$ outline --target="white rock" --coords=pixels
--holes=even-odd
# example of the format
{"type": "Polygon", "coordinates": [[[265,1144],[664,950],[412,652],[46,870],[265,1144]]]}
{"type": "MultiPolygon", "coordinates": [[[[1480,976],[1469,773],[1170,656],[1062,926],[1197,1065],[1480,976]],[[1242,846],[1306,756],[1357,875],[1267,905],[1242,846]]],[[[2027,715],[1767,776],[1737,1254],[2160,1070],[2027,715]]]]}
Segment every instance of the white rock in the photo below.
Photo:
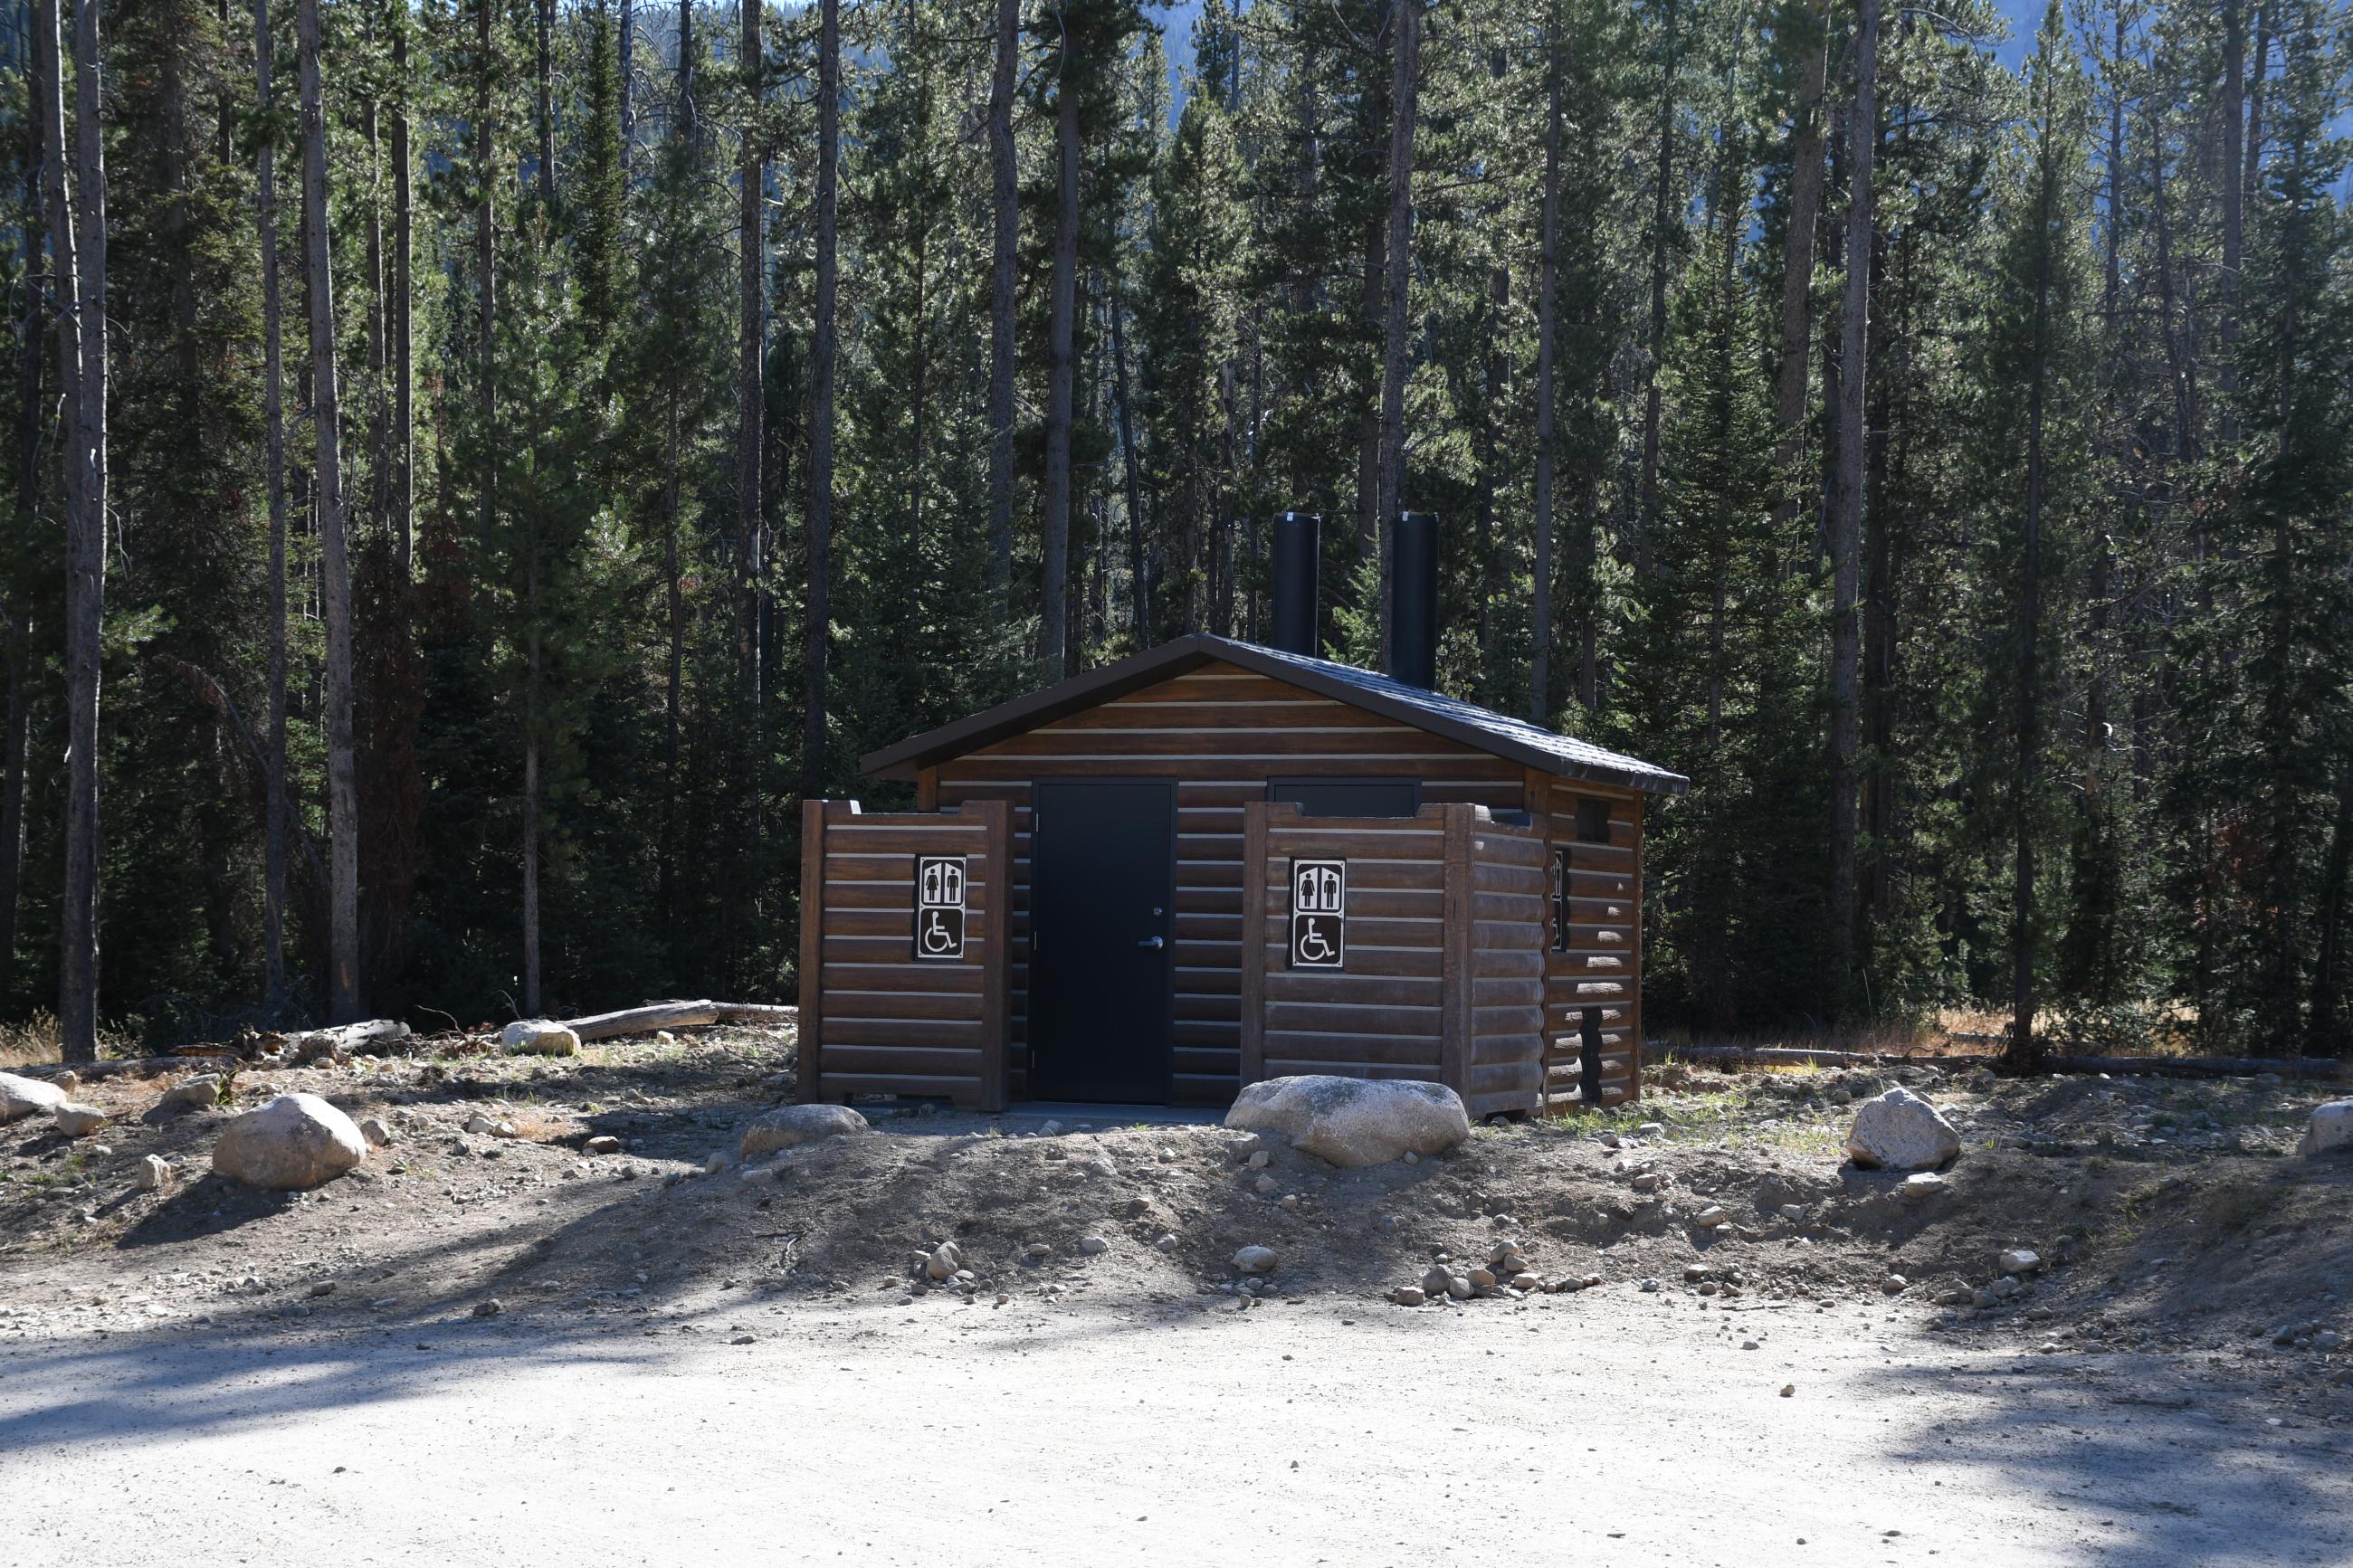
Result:
{"type": "Polygon", "coordinates": [[[1423,1305],[1426,1299],[1424,1289],[1416,1286],[1398,1287],[1392,1293],[1391,1299],[1396,1304],[1411,1307],[1423,1305]]]}
{"type": "Polygon", "coordinates": [[[171,1168],[168,1163],[159,1156],[149,1154],[143,1158],[134,1172],[134,1186],[141,1191],[159,1191],[167,1184],[171,1174],[171,1168]]]}
{"type": "Polygon", "coordinates": [[[1949,1186],[1944,1177],[1932,1172],[1922,1172],[1907,1177],[1897,1188],[1899,1198],[1910,1203],[1918,1203],[1934,1197],[1945,1191],[1949,1186]]]}
{"type": "Polygon", "coordinates": [[[527,1054],[557,1057],[577,1056],[582,1044],[576,1033],[560,1023],[543,1019],[512,1022],[501,1031],[501,1047],[508,1054],[527,1054]]]}
{"type": "Polygon", "coordinates": [[[1958,1134],[1928,1102],[1899,1086],[1863,1104],[1846,1140],[1847,1152],[1857,1167],[1915,1172],[1948,1165],[1961,1152],[1958,1134]]]}
{"type": "Polygon", "coordinates": [[[1262,1246],[1252,1245],[1242,1247],[1232,1258],[1233,1266],[1247,1275],[1261,1275],[1271,1273],[1276,1266],[1278,1257],[1272,1249],[1262,1246]]]}
{"type": "Polygon", "coordinates": [[[251,1185],[278,1190],[301,1190],[315,1187],[357,1166],[365,1159],[367,1142],[347,1115],[315,1094],[284,1094],[259,1109],[233,1118],[223,1129],[213,1151],[212,1168],[216,1174],[251,1185]]]}
{"type": "Polygon", "coordinates": [[[372,1147],[380,1148],[389,1146],[395,1140],[395,1132],[381,1118],[370,1117],[360,1121],[357,1125],[362,1135],[372,1147]]]}
{"type": "Polygon", "coordinates": [[[47,1082],[6,1073],[0,1073],[0,1124],[5,1124],[39,1111],[53,1111],[69,1101],[69,1092],[47,1082]]]}
{"type": "Polygon", "coordinates": [[[1694,1224],[1702,1229],[1715,1229],[1732,1224],[1732,1215],[1721,1205],[1711,1205],[1703,1209],[1694,1218],[1694,1224]]]}
{"type": "Polygon", "coordinates": [[[69,1101],[56,1107],[51,1115],[58,1131],[68,1137],[80,1137],[94,1131],[106,1125],[109,1119],[106,1112],[93,1106],[69,1101]]]}
{"type": "Polygon", "coordinates": [[[2035,1271],[2042,1266],[2042,1260],[2037,1253],[2029,1248],[2014,1248],[2002,1251],[1998,1257],[1998,1268],[2004,1276],[2022,1276],[2035,1271]]]}
{"type": "Polygon", "coordinates": [[[477,1112],[463,1124],[463,1131],[476,1135],[490,1135],[497,1125],[490,1117],[477,1112]]]}
{"type": "Polygon", "coordinates": [[[1409,1153],[1436,1154],[1462,1142],[1471,1133],[1467,1113],[1456,1092],[1443,1086],[1417,1081],[1377,1080],[1323,1075],[1274,1079],[1245,1087],[1225,1120],[1228,1127],[1285,1135],[1296,1148],[1343,1167],[1361,1167],[1385,1163],[1409,1153]]]}
{"type": "Polygon", "coordinates": [[[2313,1110],[2306,1131],[2299,1145],[2299,1154],[2314,1156],[2353,1145],[2353,1098],[2323,1103],[2313,1110]]]}
{"type": "Polygon", "coordinates": [[[1079,1244],[1079,1251],[1084,1256],[1097,1256],[1109,1250],[1109,1242],[1102,1237],[1090,1235],[1082,1238],[1079,1244]]]}
{"type": "Polygon", "coordinates": [[[826,1138],[867,1131],[870,1125],[861,1114],[846,1106],[815,1103],[780,1107],[766,1112],[745,1126],[740,1139],[738,1153],[744,1160],[826,1138]]]}

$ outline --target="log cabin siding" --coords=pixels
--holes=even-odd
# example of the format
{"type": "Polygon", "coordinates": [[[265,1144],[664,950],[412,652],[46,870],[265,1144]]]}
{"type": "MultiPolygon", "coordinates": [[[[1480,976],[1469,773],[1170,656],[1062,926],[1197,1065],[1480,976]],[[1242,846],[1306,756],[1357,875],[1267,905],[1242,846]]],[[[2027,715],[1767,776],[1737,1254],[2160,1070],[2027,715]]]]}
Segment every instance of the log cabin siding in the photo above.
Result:
{"type": "MultiPolygon", "coordinates": [[[[1531,778],[1532,795],[1546,806],[1540,820],[1546,845],[1567,847],[1571,857],[1570,927],[1567,952],[1556,952],[1549,929],[1540,949],[1545,954],[1545,1087],[1546,1106],[1565,1106],[1581,1098],[1582,1014],[1588,1006],[1600,1009],[1603,1103],[1639,1098],[1641,1064],[1641,795],[1577,782],[1542,776],[1531,778]],[[1577,805],[1582,798],[1607,801],[1609,809],[1608,843],[1579,841],[1577,805]]],[[[1551,850],[1547,847],[1546,874],[1549,879],[1551,850]]]]}
{"type": "Polygon", "coordinates": [[[1000,962],[1009,878],[1009,811],[1002,802],[975,801],[946,814],[865,814],[854,802],[810,801],[804,804],[802,973],[818,980],[802,990],[799,1088],[802,1100],[841,1100],[855,1093],[945,1096],[959,1105],[993,1111],[1004,1106],[1008,1000],[1000,962]],[[967,873],[965,947],[958,962],[917,962],[913,955],[916,859],[931,855],[964,857],[967,873]]]}
{"type": "MultiPolygon", "coordinates": [[[[1229,1104],[1240,1087],[1244,806],[1265,797],[1275,776],[1414,778],[1425,803],[1468,802],[1504,812],[1530,808],[1528,771],[1521,764],[1229,663],[1215,662],[936,764],[923,786],[942,808],[995,799],[1011,806],[1012,886],[1008,1060],[1014,1097],[1027,1094],[1028,888],[1031,784],[1039,779],[1166,777],[1176,782],[1178,859],[1173,932],[1175,984],[1172,1097],[1178,1103],[1229,1104]]],[[[1366,906],[1367,919],[1411,921],[1430,916],[1409,889],[1366,906]]]]}

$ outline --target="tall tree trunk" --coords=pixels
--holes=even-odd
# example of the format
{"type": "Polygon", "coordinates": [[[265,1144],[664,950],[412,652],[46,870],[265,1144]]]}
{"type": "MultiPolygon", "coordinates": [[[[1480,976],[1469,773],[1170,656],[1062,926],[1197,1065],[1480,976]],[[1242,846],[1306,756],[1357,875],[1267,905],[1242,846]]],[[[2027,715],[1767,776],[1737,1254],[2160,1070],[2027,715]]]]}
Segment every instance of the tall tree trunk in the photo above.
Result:
{"type": "Polygon", "coordinates": [[[1785,246],[1780,354],[1776,414],[1779,435],[1776,461],[1788,489],[1777,510],[1777,521],[1787,524],[1799,506],[1796,467],[1803,448],[1810,346],[1811,289],[1816,238],[1824,180],[1824,100],[1827,79],[1828,30],[1827,0],[1810,0],[1807,24],[1820,32],[1806,38],[1802,81],[1793,122],[1790,146],[1792,164],[1785,246]]]}
{"type": "Polygon", "coordinates": [[[76,107],[72,167],[69,174],[63,93],[62,26],[56,0],[42,0],[37,46],[42,51],[43,120],[58,320],[66,530],[65,674],[69,745],[60,936],[59,1020],[63,1056],[69,1061],[95,1060],[99,973],[100,769],[97,757],[106,535],[107,336],[105,272],[105,195],[100,107],[99,0],[79,0],[75,26],[76,107]]]}
{"type": "Polygon", "coordinates": [[[839,0],[820,0],[816,285],[812,346],[807,519],[808,575],[805,656],[806,703],[803,761],[804,795],[819,794],[826,770],[827,668],[828,650],[837,346],[838,185],[840,57],[839,0]]]}
{"type": "Polygon", "coordinates": [[[1393,68],[1388,176],[1383,371],[1380,398],[1379,486],[1380,619],[1382,651],[1385,668],[1390,653],[1389,578],[1393,569],[1394,518],[1404,499],[1404,405],[1409,361],[1409,313],[1413,216],[1412,180],[1418,107],[1421,0],[1392,0],[1393,68]]]}
{"type": "Polygon", "coordinates": [[[2040,609],[2045,475],[2044,432],[2052,262],[2050,234],[2057,177],[2054,142],[2059,134],[2055,84],[2047,71],[2042,74],[2036,201],[2037,226],[2028,411],[2028,440],[2015,726],[2016,754],[2011,805],[2014,857],[2012,924],[2012,1026],[2005,1060],[2016,1071],[2033,1071],[2041,1065],[2042,1050],[2033,1027],[2037,1001],[2035,979],[2038,932],[2032,807],[2040,761],[2040,609]]]}
{"type": "Polygon", "coordinates": [[[1650,300],[1639,517],[1635,542],[1638,561],[1648,562],[1651,538],[1659,512],[1658,482],[1661,451],[1662,405],[1659,376],[1668,326],[1669,237],[1672,226],[1679,225],[1682,207],[1674,197],[1674,145],[1678,106],[1675,89],[1678,68],[1677,0],[1664,0],[1662,72],[1658,108],[1650,274],[1650,300]]]}
{"type": "Polygon", "coordinates": [[[414,397],[412,308],[413,224],[410,79],[407,49],[412,21],[403,7],[396,16],[392,55],[396,100],[391,132],[395,216],[391,289],[394,426],[392,463],[394,474],[392,508],[396,582],[405,588],[411,580],[414,546],[414,397]]]}
{"type": "Polygon", "coordinates": [[[691,150],[699,144],[700,124],[693,99],[694,77],[694,43],[692,19],[693,0],[679,0],[677,73],[677,113],[681,139],[691,150]]]}
{"type": "Polygon", "coordinates": [[[1556,0],[1546,10],[1546,117],[1541,215],[1541,256],[1537,306],[1536,438],[1535,459],[1534,576],[1531,628],[1532,662],[1528,717],[1533,723],[1549,725],[1552,715],[1553,571],[1556,427],[1558,242],[1560,165],[1563,128],[1562,28],[1556,0]]]}
{"type": "Polygon", "coordinates": [[[1151,646],[1153,636],[1148,578],[1145,566],[1139,455],[1136,448],[1124,324],[1124,299],[1116,279],[1111,286],[1109,306],[1116,409],[1123,458],[1124,493],[1128,517],[1133,626],[1138,647],[1151,646]]]}
{"type": "MultiPolygon", "coordinates": [[[[537,137],[537,183],[542,205],[552,210],[555,202],[554,121],[553,92],[553,37],[554,18],[554,0],[536,0],[535,127],[537,137]]],[[[759,5],[746,3],[746,14],[756,16],[759,5]]],[[[747,30],[756,29],[756,23],[747,25],[747,30]]]]}
{"type": "MultiPolygon", "coordinates": [[[[55,62],[36,40],[29,16],[23,41],[26,94],[22,160],[23,249],[26,268],[25,308],[18,323],[16,504],[17,539],[28,548],[37,528],[47,421],[46,361],[53,349],[45,309],[47,220],[42,185],[47,106],[56,90],[43,77],[55,62]]],[[[26,812],[32,685],[29,666],[35,656],[28,596],[18,583],[6,596],[7,676],[4,730],[0,730],[0,765],[5,765],[5,780],[0,780],[0,994],[13,986],[26,847],[26,812]]]]}
{"type": "Polygon", "coordinates": [[[617,118],[621,176],[625,192],[632,174],[635,134],[633,82],[635,27],[634,0],[619,0],[617,25],[618,37],[617,58],[618,87],[617,118]]]}
{"type": "Polygon", "coordinates": [[[1075,303],[1079,217],[1079,100],[1070,57],[1073,44],[1067,33],[1062,41],[1057,92],[1058,212],[1052,259],[1050,318],[1050,382],[1044,474],[1040,657],[1047,680],[1059,680],[1068,672],[1071,654],[1068,637],[1068,548],[1073,478],[1071,463],[1075,357],[1075,303]]]}
{"type": "Polygon", "coordinates": [[[495,312],[496,293],[494,139],[493,100],[495,0],[476,0],[477,83],[474,111],[476,196],[476,262],[479,282],[478,311],[479,392],[482,456],[480,477],[480,548],[489,551],[494,534],[496,515],[497,422],[495,312]]]}
{"type": "MultiPolygon", "coordinates": [[[[265,1000],[273,1008],[285,998],[284,933],[287,887],[289,816],[286,745],[287,720],[287,534],[283,393],[281,283],[276,218],[275,131],[262,137],[258,157],[257,226],[262,279],[264,343],[265,478],[269,514],[268,733],[264,903],[265,1000]]],[[[254,0],[256,92],[262,122],[270,124],[275,115],[269,0],[254,0]]]]}
{"type": "Polygon", "coordinates": [[[2241,181],[2242,216],[2245,203],[2255,199],[2261,188],[2261,173],[2265,137],[2263,127],[2263,87],[2268,71],[2271,37],[2271,10],[2258,5],[2255,53],[2247,77],[2247,108],[2244,154],[2241,181]]]}
{"type": "Polygon", "coordinates": [[[991,584],[1000,616],[1008,612],[1012,562],[1018,229],[1018,168],[1013,127],[1013,109],[1018,74],[1020,0],[997,0],[995,14],[995,53],[988,121],[992,166],[992,241],[989,377],[987,415],[990,435],[988,480],[991,584]]]}
{"type": "Polygon", "coordinates": [[[665,667],[663,774],[660,858],[658,868],[658,907],[675,931],[675,881],[678,850],[681,747],[685,613],[680,547],[681,489],[681,389],[673,365],[666,393],[663,521],[663,565],[666,596],[668,645],[665,667]]]}
{"type": "Polygon", "coordinates": [[[1833,996],[1841,1014],[1853,981],[1858,813],[1857,768],[1859,743],[1859,550],[1864,498],[1866,364],[1871,269],[1875,234],[1872,184],[1878,132],[1876,81],[1881,0],[1859,0],[1855,46],[1855,91],[1851,118],[1850,182],[1841,344],[1837,470],[1829,540],[1833,584],[1830,738],[1831,800],[1831,907],[1833,996]]]}
{"type": "Polygon", "coordinates": [[[2223,396],[2220,416],[2225,440],[2234,438],[2238,421],[2234,402],[2239,379],[2236,360],[2240,331],[2240,300],[2244,237],[2245,0],[2222,0],[2223,57],[2221,175],[2222,213],[2220,331],[2222,348],[2220,374],[2223,396]]]}
{"type": "MultiPolygon", "coordinates": [[[[763,684],[760,604],[765,508],[765,267],[764,204],[766,166],[762,81],[764,72],[763,0],[741,0],[739,58],[745,107],[739,169],[739,261],[737,506],[735,560],[738,603],[738,652],[743,721],[745,727],[748,845],[758,842],[760,819],[760,770],[763,684]]],[[[824,94],[838,90],[837,68],[820,62],[820,115],[832,113],[824,94]]],[[[823,398],[829,446],[830,365],[823,398]]],[[[830,315],[829,299],[820,304],[820,314],[830,315]]],[[[812,690],[812,702],[822,702],[822,692],[812,690]]]]}
{"type": "MultiPolygon", "coordinates": [[[[1377,556],[1383,532],[1381,519],[1380,407],[1377,389],[1361,402],[1358,436],[1356,546],[1358,562],[1377,556]]],[[[1367,210],[1364,221],[1361,310],[1368,338],[1377,340],[1385,334],[1388,229],[1385,210],[1367,210]]],[[[1388,101],[1389,81],[1380,69],[1381,51],[1393,46],[1394,25],[1379,28],[1373,58],[1367,62],[1363,78],[1363,133],[1369,139],[1375,128],[1393,125],[1388,101]]],[[[1392,0],[1389,16],[1393,24],[1396,0],[1392,0]]]]}
{"type": "Polygon", "coordinates": [[[526,1018],[542,1015],[541,925],[540,917],[540,847],[541,696],[543,657],[537,507],[525,508],[525,612],[527,619],[527,650],[522,816],[522,1012],[526,1018]]]}
{"type": "Polygon", "coordinates": [[[365,279],[367,295],[364,324],[368,373],[366,406],[369,419],[368,453],[370,489],[364,515],[388,528],[392,503],[389,451],[391,414],[387,379],[389,314],[383,225],[381,146],[378,102],[371,97],[362,103],[362,130],[368,154],[368,193],[364,226],[365,279]]]}
{"type": "Polygon", "coordinates": [[[353,706],[352,599],[339,445],[339,405],[327,193],[327,169],[321,71],[319,0],[298,0],[298,27],[302,136],[306,277],[313,370],[313,421],[317,453],[314,484],[322,551],[322,605],[326,642],[325,715],[330,841],[330,1013],[332,1023],[354,1021],[361,1011],[358,964],[358,830],[353,706]]]}

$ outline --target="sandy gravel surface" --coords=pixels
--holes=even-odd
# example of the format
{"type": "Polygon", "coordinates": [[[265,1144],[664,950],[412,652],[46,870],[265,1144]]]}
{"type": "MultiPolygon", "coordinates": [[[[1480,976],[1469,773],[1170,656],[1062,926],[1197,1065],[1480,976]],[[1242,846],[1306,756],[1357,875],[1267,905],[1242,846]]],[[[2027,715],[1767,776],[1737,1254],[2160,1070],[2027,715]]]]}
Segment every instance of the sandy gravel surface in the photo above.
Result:
{"type": "Polygon", "coordinates": [[[2004,1351],[1951,1342],[1883,1303],[1709,1303],[1619,1286],[1471,1312],[1407,1312],[1345,1301],[958,1305],[781,1299],[584,1325],[524,1309],[487,1320],[450,1313],[389,1325],[177,1322],[143,1331],[38,1333],[0,1344],[0,1563],[26,1568],[334,1562],[438,1564],[855,1563],[1840,1564],[2341,1564],[2353,1561],[2353,1457],[2347,1435],[2206,1358],[2004,1351]]]}

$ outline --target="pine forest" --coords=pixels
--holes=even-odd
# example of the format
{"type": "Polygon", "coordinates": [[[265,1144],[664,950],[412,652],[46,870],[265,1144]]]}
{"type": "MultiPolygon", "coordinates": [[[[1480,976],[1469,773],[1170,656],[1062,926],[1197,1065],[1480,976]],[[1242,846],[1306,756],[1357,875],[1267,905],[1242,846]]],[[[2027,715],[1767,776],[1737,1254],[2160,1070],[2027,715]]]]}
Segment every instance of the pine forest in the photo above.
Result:
{"type": "Polygon", "coordinates": [[[2033,1039],[2264,1056],[2353,1054],[2353,16],[2334,0],[2053,0],[2020,22],[1992,0],[23,0],[0,25],[10,501],[0,532],[0,1007],[79,1057],[323,1019],[504,1020],[672,996],[794,997],[803,798],[913,799],[859,773],[861,753],[1192,630],[1265,637],[1271,519],[1290,509],[1323,517],[1321,637],[1335,658],[1378,664],[1389,549],[1401,509],[1441,519],[1441,689],[1689,773],[1649,819],[1644,942],[1651,1027],[1714,1035],[1894,1028],[1956,1012],[2028,1021],[2033,1039]]]}

